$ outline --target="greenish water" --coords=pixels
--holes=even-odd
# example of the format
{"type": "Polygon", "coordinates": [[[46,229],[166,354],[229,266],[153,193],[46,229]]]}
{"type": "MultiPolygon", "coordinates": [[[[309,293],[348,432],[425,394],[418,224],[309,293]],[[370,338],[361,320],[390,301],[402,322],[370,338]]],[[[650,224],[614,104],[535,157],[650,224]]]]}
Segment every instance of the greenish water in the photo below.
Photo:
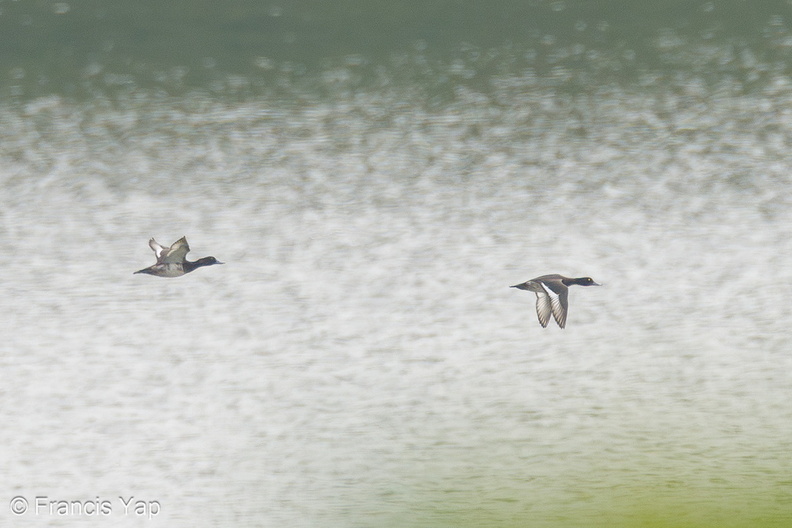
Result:
{"type": "Polygon", "coordinates": [[[284,86],[284,78],[310,79],[311,87],[336,67],[346,70],[349,85],[358,89],[387,81],[434,85],[450,76],[452,85],[485,84],[497,76],[531,71],[581,90],[601,84],[630,83],[644,74],[670,76],[695,74],[713,82],[737,82],[745,89],[767,82],[776,74],[790,71],[790,6],[785,2],[746,2],[739,0],[707,2],[555,1],[452,2],[439,0],[395,2],[356,0],[333,2],[300,1],[280,2],[239,1],[109,2],[93,0],[80,2],[4,2],[0,7],[0,93],[17,97],[57,94],[73,97],[87,97],[156,89],[175,96],[191,90],[207,90],[218,96],[268,93],[284,86]]]}

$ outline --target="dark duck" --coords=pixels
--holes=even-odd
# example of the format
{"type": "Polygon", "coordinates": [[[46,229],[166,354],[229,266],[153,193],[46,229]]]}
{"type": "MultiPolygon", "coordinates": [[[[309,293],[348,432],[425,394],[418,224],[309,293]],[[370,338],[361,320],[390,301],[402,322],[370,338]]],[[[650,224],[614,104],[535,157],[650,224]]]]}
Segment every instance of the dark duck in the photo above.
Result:
{"type": "Polygon", "coordinates": [[[571,278],[556,274],[550,274],[535,278],[511,287],[534,292],[537,296],[537,303],[536,308],[539,321],[542,327],[547,327],[551,313],[560,328],[565,328],[568,310],[568,288],[573,285],[590,286],[600,286],[589,277],[571,278]]]}
{"type": "Polygon", "coordinates": [[[156,264],[144,269],[134,272],[136,274],[140,273],[163,277],[178,277],[191,272],[200,267],[209,266],[222,263],[212,256],[203,257],[195,261],[190,261],[186,260],[186,256],[190,249],[186,237],[182,237],[167,248],[156,242],[154,238],[150,238],[149,245],[154,252],[157,259],[156,264]]]}

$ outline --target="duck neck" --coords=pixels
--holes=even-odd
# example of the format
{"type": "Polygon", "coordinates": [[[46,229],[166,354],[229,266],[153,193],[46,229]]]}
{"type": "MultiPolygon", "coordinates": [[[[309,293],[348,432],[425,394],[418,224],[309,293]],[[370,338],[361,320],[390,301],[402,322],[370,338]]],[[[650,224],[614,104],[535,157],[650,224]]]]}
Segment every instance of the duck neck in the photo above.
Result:
{"type": "Polygon", "coordinates": [[[182,266],[184,273],[188,273],[195,270],[203,265],[201,262],[202,259],[198,259],[200,260],[194,261],[183,260],[182,266]]]}
{"type": "Polygon", "coordinates": [[[192,262],[185,260],[182,264],[185,273],[188,273],[200,267],[207,266],[217,263],[216,259],[212,257],[204,257],[192,262]]]}

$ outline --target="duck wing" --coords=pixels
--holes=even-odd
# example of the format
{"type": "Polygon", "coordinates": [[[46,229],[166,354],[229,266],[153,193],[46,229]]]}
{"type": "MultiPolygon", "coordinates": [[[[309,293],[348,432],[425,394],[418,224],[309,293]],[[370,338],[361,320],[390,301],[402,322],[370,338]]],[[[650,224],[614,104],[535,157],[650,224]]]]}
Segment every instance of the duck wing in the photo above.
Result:
{"type": "Polygon", "coordinates": [[[560,328],[564,328],[566,323],[568,308],[568,287],[561,283],[555,282],[541,282],[542,287],[547,297],[545,304],[545,310],[552,313],[553,316],[560,328]]]}
{"type": "Polygon", "coordinates": [[[190,250],[186,237],[182,237],[171,245],[171,247],[163,252],[158,259],[158,263],[183,263],[187,254],[190,250]]]}
{"type": "Polygon", "coordinates": [[[568,310],[568,290],[564,290],[561,294],[551,299],[551,304],[553,316],[560,328],[565,328],[568,310]]]}
{"type": "Polygon", "coordinates": [[[156,242],[155,238],[151,238],[149,242],[149,247],[153,250],[158,261],[159,261],[163,253],[168,251],[168,249],[156,242]]]}
{"type": "Polygon", "coordinates": [[[552,310],[551,304],[551,297],[545,292],[535,292],[537,296],[537,300],[536,309],[539,321],[542,327],[546,328],[548,324],[552,310]]]}
{"type": "Polygon", "coordinates": [[[548,297],[548,303],[553,316],[560,328],[565,328],[568,310],[568,288],[562,284],[550,283],[551,284],[541,283],[548,297]]]}

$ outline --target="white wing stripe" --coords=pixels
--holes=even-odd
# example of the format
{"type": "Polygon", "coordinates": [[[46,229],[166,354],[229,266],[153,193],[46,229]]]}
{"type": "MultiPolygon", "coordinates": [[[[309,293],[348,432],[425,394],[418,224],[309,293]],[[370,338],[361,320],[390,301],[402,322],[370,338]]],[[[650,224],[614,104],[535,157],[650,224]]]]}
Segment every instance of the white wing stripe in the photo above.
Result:
{"type": "MultiPolygon", "coordinates": [[[[562,305],[559,295],[554,292],[543,283],[539,282],[546,293],[545,298],[549,300],[547,308],[549,312],[551,310],[553,316],[560,328],[564,328],[566,321],[566,311],[562,305]]],[[[549,320],[549,313],[548,318],[549,320]]]]}

